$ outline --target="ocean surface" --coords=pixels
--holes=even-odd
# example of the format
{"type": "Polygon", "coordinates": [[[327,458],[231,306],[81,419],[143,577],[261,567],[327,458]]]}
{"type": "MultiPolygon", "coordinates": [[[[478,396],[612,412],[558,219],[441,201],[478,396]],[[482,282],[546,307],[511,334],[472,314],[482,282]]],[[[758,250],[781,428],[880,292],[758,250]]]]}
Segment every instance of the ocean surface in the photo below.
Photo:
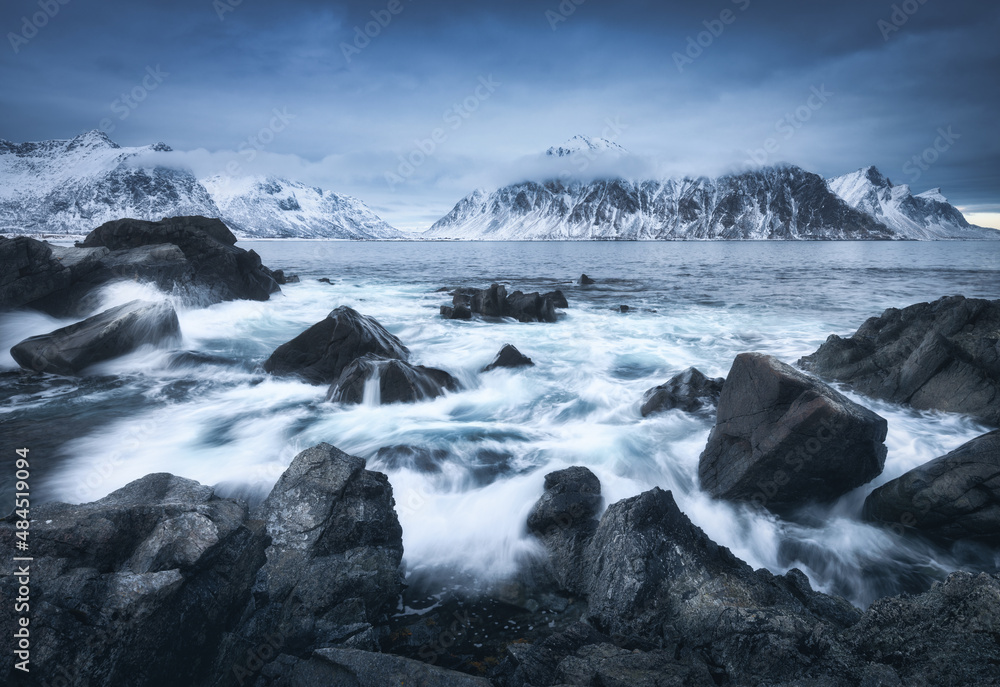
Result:
{"type": "MultiPolygon", "coordinates": [[[[5,512],[12,505],[14,448],[31,448],[33,500],[94,501],[148,472],[168,472],[218,486],[220,493],[261,500],[298,451],[323,441],[368,460],[369,468],[387,472],[395,491],[408,571],[488,584],[509,578],[540,549],[523,525],[549,471],[584,464],[601,478],[606,505],[657,486],[672,491],[681,509],[712,538],[754,566],[780,573],[798,566],[818,588],[842,594],[861,607],[882,595],[923,588],[953,569],[995,569],[1000,563],[994,553],[965,546],[946,552],[859,522],[862,499],[875,487],[987,431],[966,417],[909,409],[848,394],[889,420],[888,455],[883,475],[832,505],[811,510],[793,522],[708,498],[698,489],[697,466],[714,418],[674,411],[643,419],[638,409],[644,392],[691,365],[711,376],[725,376],[737,353],[759,350],[791,363],[815,350],[830,334],[848,335],[881,311],[954,294],[1000,299],[1000,244],[993,242],[915,243],[849,242],[522,243],[242,241],[239,246],[256,250],[267,265],[301,277],[267,302],[233,302],[195,310],[177,304],[184,339],[178,350],[146,350],[98,366],[83,380],[19,373],[8,352],[13,343],[72,322],[30,312],[0,313],[0,429],[4,456],[0,486],[5,512]],[[272,351],[343,304],[376,318],[411,349],[413,363],[445,368],[465,387],[436,400],[409,405],[346,406],[325,402],[327,388],[266,376],[258,367],[272,351]],[[488,286],[492,281],[525,291],[563,289],[571,305],[555,324],[442,320],[437,309],[451,300],[440,288],[488,286]],[[479,373],[505,342],[513,344],[537,363],[534,368],[479,373]],[[204,354],[202,361],[176,361],[179,349],[204,354]],[[591,287],[576,284],[581,272],[598,281],[591,287]],[[378,451],[397,446],[415,447],[416,452],[378,451]]],[[[104,308],[138,298],[171,298],[146,285],[128,282],[104,289],[104,308]]]]}

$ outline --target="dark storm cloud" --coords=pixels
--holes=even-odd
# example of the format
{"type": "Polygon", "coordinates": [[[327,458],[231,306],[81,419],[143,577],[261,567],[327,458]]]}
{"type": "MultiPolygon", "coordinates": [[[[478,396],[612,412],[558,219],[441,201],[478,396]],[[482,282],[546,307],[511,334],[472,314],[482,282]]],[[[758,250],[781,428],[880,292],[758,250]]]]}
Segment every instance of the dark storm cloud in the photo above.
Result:
{"type": "Polygon", "coordinates": [[[64,137],[102,126],[123,146],[161,141],[190,152],[185,163],[214,172],[268,127],[277,110],[292,117],[246,171],[273,170],[362,197],[396,223],[411,227],[437,218],[474,185],[494,183],[517,161],[579,133],[597,136],[610,131],[618,143],[659,163],[664,174],[721,173],[757,162],[789,161],[830,177],[875,163],[896,183],[912,183],[915,192],[940,185],[953,202],[971,209],[1000,211],[1000,139],[997,135],[1000,9],[978,2],[765,2],[761,0],[720,0],[711,3],[578,0],[502,3],[408,0],[333,3],[303,0],[271,4],[257,0],[184,0],[173,2],[9,1],[0,10],[0,26],[6,37],[0,49],[0,136],[14,141],[64,137]],[[939,129],[953,133],[942,151],[939,129]],[[498,85],[487,93],[480,87],[482,78],[498,85]]]}

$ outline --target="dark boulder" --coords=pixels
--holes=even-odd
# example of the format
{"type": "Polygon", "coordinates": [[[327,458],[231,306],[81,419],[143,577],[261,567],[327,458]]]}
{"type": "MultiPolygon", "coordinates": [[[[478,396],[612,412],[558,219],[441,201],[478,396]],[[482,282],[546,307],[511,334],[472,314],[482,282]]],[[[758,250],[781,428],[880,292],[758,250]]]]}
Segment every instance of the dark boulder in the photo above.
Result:
{"type": "Polygon", "coordinates": [[[664,384],[649,390],[644,396],[641,411],[643,417],[659,412],[677,408],[690,413],[705,409],[713,408],[717,405],[725,380],[721,378],[707,378],[698,370],[692,367],[685,370],[664,384]]]}
{"type": "Polygon", "coordinates": [[[972,540],[1000,546],[1000,429],[977,438],[948,453],[910,471],[877,489],[866,499],[863,512],[865,519],[900,529],[913,529],[930,537],[949,541],[972,540]]]}
{"type": "Polygon", "coordinates": [[[749,501],[778,512],[796,507],[812,501],[830,501],[872,480],[881,473],[885,462],[887,423],[882,417],[848,399],[828,386],[769,356],[756,353],[745,353],[737,356],[722,390],[718,406],[717,419],[699,463],[699,475],[703,489],[717,498],[736,501],[749,501]]]}
{"type": "Polygon", "coordinates": [[[328,400],[336,402],[359,404],[365,400],[365,389],[371,379],[378,379],[377,398],[372,399],[380,404],[407,403],[436,398],[448,391],[458,390],[458,384],[452,376],[443,370],[421,366],[414,366],[401,360],[383,358],[375,355],[366,355],[349,364],[329,390],[328,400]]]}
{"type": "Polygon", "coordinates": [[[57,374],[74,375],[94,364],[127,354],[144,345],[160,345],[175,342],[181,335],[175,310],[166,302],[133,301],[108,310],[73,325],[22,341],[11,349],[11,355],[20,366],[26,369],[57,374]]]}
{"type": "Polygon", "coordinates": [[[584,590],[585,550],[598,524],[597,516],[602,504],[600,480],[586,467],[572,467],[545,475],[544,492],[529,514],[527,521],[528,530],[540,539],[548,552],[548,571],[561,589],[580,594],[584,590]]]}
{"type": "Polygon", "coordinates": [[[282,652],[305,657],[320,647],[337,645],[377,650],[381,626],[395,608],[403,586],[400,571],[402,552],[401,529],[395,513],[392,489],[384,475],[366,470],[364,461],[348,455],[325,443],[298,454],[255,514],[264,521],[270,540],[264,565],[258,572],[252,601],[238,630],[227,638],[220,664],[231,663],[271,637],[279,637],[282,652]]]}
{"type": "Polygon", "coordinates": [[[579,284],[584,286],[596,284],[596,281],[585,274],[582,274],[579,280],[579,284]]]}
{"type": "Polygon", "coordinates": [[[0,309],[11,309],[23,307],[34,307],[33,303],[64,289],[68,288],[74,279],[72,271],[61,263],[53,254],[53,248],[48,243],[25,237],[18,237],[11,239],[0,237],[0,309]]]}
{"type": "MultiPolygon", "coordinates": [[[[211,488],[170,475],[156,474],[145,477],[94,503],[79,505],[56,503],[32,506],[30,547],[31,675],[40,684],[71,684],[78,687],[117,686],[161,686],[198,684],[211,664],[224,630],[236,621],[248,601],[256,572],[263,563],[266,538],[259,524],[248,520],[245,503],[218,498],[211,488]]],[[[0,546],[13,551],[17,529],[11,521],[0,522],[0,546]]],[[[17,596],[17,581],[11,574],[0,577],[2,598],[12,600],[17,596]]],[[[0,607],[0,622],[9,629],[16,626],[13,601],[0,607]]],[[[0,684],[16,684],[12,659],[0,663],[0,684]]]]}
{"type": "Polygon", "coordinates": [[[568,307],[565,297],[560,290],[542,295],[536,292],[526,294],[520,291],[516,291],[508,295],[505,286],[494,283],[487,289],[460,288],[453,291],[453,301],[451,306],[442,306],[440,313],[446,319],[469,319],[475,314],[485,317],[497,318],[508,317],[524,322],[554,322],[558,319],[554,309],[568,307]]]}
{"type": "Polygon", "coordinates": [[[253,252],[235,247],[236,239],[222,221],[198,216],[167,218],[157,222],[123,219],[106,223],[89,233],[81,247],[107,247],[116,258],[108,266],[110,272],[152,280],[165,289],[178,288],[197,300],[209,303],[242,299],[264,301],[280,289],[271,271],[262,265],[259,256],[253,252]],[[179,249],[183,259],[175,252],[169,255],[164,249],[149,250],[168,243],[179,249]]]}
{"type": "Polygon", "coordinates": [[[879,317],[868,319],[851,338],[831,336],[815,353],[799,360],[800,366],[822,377],[844,383],[860,393],[922,409],[932,409],[967,414],[996,426],[1000,425],[1000,300],[966,299],[960,295],[904,308],[887,310],[879,317]]]}
{"type": "Polygon", "coordinates": [[[390,333],[376,319],[360,314],[347,306],[341,306],[333,311],[324,319],[290,341],[278,347],[264,364],[264,370],[275,375],[295,375],[313,384],[329,384],[337,382],[346,368],[354,361],[368,354],[404,361],[409,359],[409,352],[399,339],[390,333]]]}
{"type": "Polygon", "coordinates": [[[531,359],[521,353],[517,348],[510,344],[505,344],[495,357],[493,361],[482,369],[481,372],[489,372],[498,368],[516,368],[530,366],[534,365],[531,359]]]}

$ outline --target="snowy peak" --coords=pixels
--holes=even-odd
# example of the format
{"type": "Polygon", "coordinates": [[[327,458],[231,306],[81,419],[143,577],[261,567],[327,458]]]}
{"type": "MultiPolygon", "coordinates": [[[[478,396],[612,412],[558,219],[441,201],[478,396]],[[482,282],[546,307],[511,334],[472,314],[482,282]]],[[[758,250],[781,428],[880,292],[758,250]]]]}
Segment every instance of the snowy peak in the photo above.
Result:
{"type": "Polygon", "coordinates": [[[629,152],[617,143],[604,138],[593,138],[582,135],[576,135],[562,145],[549,148],[546,152],[546,156],[553,157],[566,157],[585,152],[591,152],[601,154],[625,155],[629,152]]]}
{"type": "Polygon", "coordinates": [[[0,232],[16,234],[85,234],[106,221],[127,217],[154,221],[171,216],[199,215],[222,218],[241,237],[376,238],[394,238],[402,235],[376,215],[360,201],[287,180],[255,177],[240,179],[221,177],[201,181],[188,171],[169,166],[154,154],[172,151],[164,142],[142,147],[122,147],[96,129],[71,139],[23,143],[0,141],[0,232]]]}
{"type": "Polygon", "coordinates": [[[827,181],[829,188],[850,206],[871,216],[888,227],[900,238],[918,240],[955,239],[991,239],[1000,238],[1000,232],[970,225],[960,211],[950,204],[938,187],[914,196],[908,184],[894,185],[874,165],[827,181]]]}

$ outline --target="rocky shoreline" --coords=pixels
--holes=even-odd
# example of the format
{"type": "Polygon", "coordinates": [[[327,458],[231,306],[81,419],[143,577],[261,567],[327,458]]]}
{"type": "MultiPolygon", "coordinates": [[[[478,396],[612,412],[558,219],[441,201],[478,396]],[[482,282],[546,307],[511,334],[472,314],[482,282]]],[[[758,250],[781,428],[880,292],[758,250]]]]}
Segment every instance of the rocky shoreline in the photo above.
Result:
{"type": "MultiPolygon", "coordinates": [[[[434,594],[403,569],[402,533],[388,477],[327,443],[300,452],[259,506],[217,495],[212,487],[168,474],[151,474],[91,504],[43,504],[32,509],[33,597],[33,684],[243,686],[412,684],[503,687],[721,685],[819,686],[1000,685],[1000,575],[958,572],[918,594],[880,599],[863,612],[841,598],[815,591],[797,568],[780,575],[752,568],[704,534],[678,507],[671,493],[658,488],[606,505],[600,480],[583,465],[552,472],[524,524],[545,551],[506,586],[471,596],[439,596],[418,604],[416,598],[434,594]]],[[[878,477],[885,462],[886,420],[818,379],[763,353],[739,354],[725,379],[710,379],[692,368],[645,394],[642,416],[668,411],[715,414],[715,424],[699,461],[700,487],[712,496],[787,517],[814,503],[828,503],[878,477]]],[[[0,307],[77,313],[94,289],[115,279],[140,279],[198,303],[244,298],[266,300],[287,279],[241,248],[218,220],[175,218],[156,223],[121,220],[97,228],[77,249],[57,249],[28,239],[0,240],[0,257],[11,266],[0,279],[0,307]]],[[[799,366],[870,396],[927,409],[962,412],[995,426],[1000,373],[1000,302],[953,297],[872,317],[851,339],[832,338],[799,366]]],[[[448,371],[411,364],[407,346],[372,317],[342,307],[273,352],[262,370],[326,386],[329,403],[409,403],[456,391],[460,383],[448,371]]],[[[925,539],[934,546],[996,547],[1000,530],[1000,431],[993,431],[874,490],[864,503],[863,517],[897,536],[925,539]]],[[[179,333],[173,308],[136,301],[15,346],[14,360],[27,369],[70,375],[144,345],[168,345],[179,333]]],[[[562,292],[524,294],[495,284],[486,289],[458,288],[440,314],[446,319],[501,318],[523,322],[554,322],[569,304],[562,292]]],[[[480,374],[537,364],[508,344],[480,374]]],[[[0,521],[0,546],[13,548],[17,528],[10,517],[0,521]]],[[[0,669],[4,685],[23,678],[6,662],[0,669]]],[[[4,599],[17,595],[14,577],[0,579],[4,599]]],[[[12,628],[13,608],[2,606],[0,624],[12,628]]]]}

